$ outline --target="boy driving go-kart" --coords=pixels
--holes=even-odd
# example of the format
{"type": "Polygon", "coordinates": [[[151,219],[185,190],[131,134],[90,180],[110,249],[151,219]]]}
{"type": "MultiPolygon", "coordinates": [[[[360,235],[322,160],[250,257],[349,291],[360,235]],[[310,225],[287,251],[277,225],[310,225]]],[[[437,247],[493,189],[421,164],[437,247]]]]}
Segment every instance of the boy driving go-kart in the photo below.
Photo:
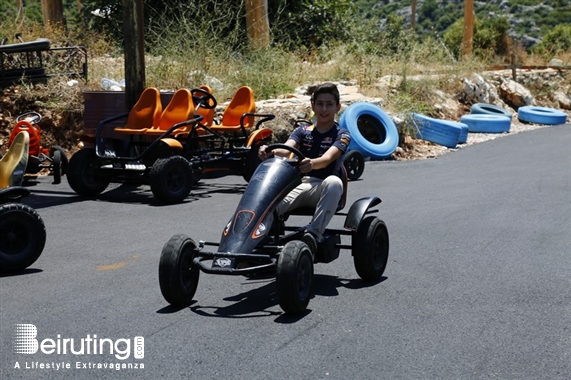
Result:
{"type": "Polygon", "coordinates": [[[163,247],[159,263],[159,284],[164,298],[173,306],[186,306],[191,303],[197,289],[200,272],[222,275],[236,275],[275,274],[276,294],[280,306],[287,314],[299,314],[304,312],[312,295],[314,263],[330,263],[338,258],[341,249],[351,250],[356,271],[363,281],[371,282],[380,280],[387,263],[389,251],[389,237],[386,224],[373,214],[381,201],[377,196],[363,197],[354,202],[346,212],[342,212],[346,199],[346,172],[340,162],[341,153],[349,145],[350,136],[333,121],[339,105],[335,86],[327,84],[319,87],[311,103],[319,118],[315,127],[302,127],[293,133],[287,144],[275,144],[262,148],[258,155],[265,161],[258,165],[233,214],[225,225],[219,241],[194,240],[186,234],[174,234],[163,247]],[[303,226],[285,226],[289,215],[313,215],[311,223],[303,226]],[[342,228],[330,228],[326,226],[334,215],[346,217],[342,228]],[[351,245],[341,243],[341,236],[350,236],[351,245]],[[292,153],[295,158],[285,158],[286,152],[292,153]]]}
{"type": "MultiPolygon", "coordinates": [[[[341,157],[346,151],[351,139],[349,132],[338,125],[335,121],[335,117],[341,106],[339,92],[336,85],[332,83],[323,83],[316,88],[311,98],[311,106],[316,122],[312,125],[302,125],[296,128],[284,144],[298,149],[306,158],[301,161],[299,167],[304,176],[301,184],[289,193],[280,203],[277,208],[277,214],[282,215],[293,209],[305,207],[315,208],[315,213],[302,239],[315,255],[318,242],[323,241],[323,233],[331,219],[337,210],[343,191],[343,184],[339,175],[342,163],[341,157]]],[[[278,149],[266,154],[267,145],[260,147],[259,153],[260,159],[265,160],[273,155],[288,156],[290,152],[283,149],[278,149]]]]}

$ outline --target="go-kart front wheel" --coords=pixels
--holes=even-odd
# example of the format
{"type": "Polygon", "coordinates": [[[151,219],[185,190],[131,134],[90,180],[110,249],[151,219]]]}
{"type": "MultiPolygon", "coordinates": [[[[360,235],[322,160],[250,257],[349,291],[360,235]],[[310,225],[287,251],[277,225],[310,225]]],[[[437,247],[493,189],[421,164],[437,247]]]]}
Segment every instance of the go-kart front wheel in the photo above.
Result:
{"type": "Polygon", "coordinates": [[[200,271],[198,267],[193,266],[193,262],[196,252],[197,245],[192,239],[185,235],[174,235],[164,246],[161,255],[159,265],[159,281],[161,292],[166,301],[175,306],[188,306],[191,302],[197,289],[200,271]]]}
{"type": "Polygon", "coordinates": [[[170,157],[156,160],[150,170],[149,177],[152,193],[157,199],[165,203],[178,203],[183,201],[190,194],[193,182],[193,170],[191,164],[183,156],[175,155],[170,157]]]}
{"type": "Polygon", "coordinates": [[[358,275],[365,281],[378,281],[381,277],[387,265],[389,250],[389,237],[386,225],[383,221],[373,216],[367,216],[360,224],[356,233],[352,238],[352,252],[354,261],[354,265],[358,275]]]}
{"type": "Polygon", "coordinates": [[[46,231],[44,223],[39,214],[31,207],[25,204],[17,203],[5,203],[0,206],[0,273],[8,273],[20,271],[30,266],[38,259],[42,252],[46,241],[46,231]]]}
{"type": "Polygon", "coordinates": [[[101,161],[96,154],[95,149],[89,148],[85,148],[76,152],[70,159],[67,169],[67,177],[69,185],[77,194],[85,196],[94,196],[100,194],[108,187],[110,180],[102,175],[101,170],[101,161]]]}
{"type": "Polygon", "coordinates": [[[278,300],[281,307],[285,313],[294,315],[299,314],[305,311],[309,302],[311,295],[311,290],[314,270],[313,265],[313,258],[310,250],[305,243],[295,240],[287,243],[284,247],[278,259],[276,270],[276,283],[278,300]]]}

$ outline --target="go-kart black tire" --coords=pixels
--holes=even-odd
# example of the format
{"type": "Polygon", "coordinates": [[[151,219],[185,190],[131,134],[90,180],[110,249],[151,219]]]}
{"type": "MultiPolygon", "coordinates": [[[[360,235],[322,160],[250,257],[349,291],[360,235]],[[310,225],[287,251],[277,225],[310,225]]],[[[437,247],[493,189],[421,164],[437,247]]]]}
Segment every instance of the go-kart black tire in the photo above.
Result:
{"type": "Polygon", "coordinates": [[[54,179],[53,184],[60,184],[61,182],[61,177],[62,159],[61,152],[57,150],[56,149],[53,153],[52,158],[52,170],[54,179]]]}
{"type": "Polygon", "coordinates": [[[362,220],[356,233],[352,238],[352,251],[356,272],[364,282],[378,281],[381,277],[387,265],[389,250],[389,237],[387,228],[384,222],[376,217],[369,216],[362,220]]]}
{"type": "Polygon", "coordinates": [[[56,151],[60,151],[61,161],[61,165],[60,167],[61,175],[65,175],[67,172],[67,168],[69,161],[66,154],[65,150],[60,146],[55,146],[50,149],[50,156],[53,157],[56,151]]]}
{"type": "Polygon", "coordinates": [[[46,231],[44,223],[39,214],[31,207],[25,204],[19,203],[5,203],[0,206],[0,273],[11,273],[23,270],[33,264],[39,257],[44,249],[46,238],[46,231]]]}
{"type": "Polygon", "coordinates": [[[193,177],[193,170],[191,164],[183,156],[175,155],[170,157],[156,160],[150,170],[149,177],[151,189],[154,196],[163,203],[178,203],[183,201],[190,194],[194,180],[193,177]]]}
{"type": "Polygon", "coordinates": [[[159,281],[161,292],[166,301],[172,305],[181,307],[188,306],[191,302],[197,289],[200,271],[198,267],[193,266],[193,260],[195,256],[196,244],[192,239],[185,235],[175,235],[165,244],[161,253],[159,265],[159,281]]]}
{"type": "Polygon", "coordinates": [[[295,240],[287,243],[284,247],[278,259],[276,270],[276,279],[277,295],[280,306],[286,314],[296,315],[304,312],[310,300],[314,269],[313,264],[313,258],[310,250],[306,244],[300,241],[295,240]]]}
{"type": "Polygon", "coordinates": [[[108,179],[101,175],[100,170],[101,163],[96,154],[94,149],[90,148],[84,148],[75,153],[70,159],[67,170],[67,179],[70,186],[77,194],[85,196],[94,196],[99,194],[107,188],[110,182],[108,179]]]}
{"type": "Polygon", "coordinates": [[[356,180],[360,178],[364,170],[365,165],[364,156],[358,151],[352,150],[347,152],[343,158],[343,163],[347,172],[348,179],[352,180],[356,180]]]}

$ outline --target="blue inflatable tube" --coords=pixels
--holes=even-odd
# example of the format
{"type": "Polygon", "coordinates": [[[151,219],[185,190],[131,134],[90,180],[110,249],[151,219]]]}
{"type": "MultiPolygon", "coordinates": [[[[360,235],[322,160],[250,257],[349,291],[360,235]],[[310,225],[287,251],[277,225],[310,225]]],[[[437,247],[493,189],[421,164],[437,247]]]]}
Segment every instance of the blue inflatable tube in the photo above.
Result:
{"type": "Polygon", "coordinates": [[[462,123],[454,121],[442,120],[432,118],[424,115],[413,113],[412,116],[417,129],[417,137],[422,139],[428,141],[451,148],[455,148],[459,142],[462,131],[462,123]]]}
{"type": "Polygon", "coordinates": [[[506,116],[512,118],[512,113],[500,107],[496,106],[492,104],[482,103],[476,103],[471,106],[470,114],[484,114],[497,115],[506,116]]]}
{"type": "Polygon", "coordinates": [[[395,124],[391,118],[379,107],[371,103],[362,102],[358,102],[349,106],[342,114],[339,123],[342,128],[349,130],[351,137],[351,142],[349,146],[349,150],[355,150],[360,152],[364,157],[372,159],[384,159],[390,157],[394,152],[398,146],[399,140],[398,132],[395,124]]]}
{"type": "Polygon", "coordinates": [[[566,113],[552,108],[533,106],[523,106],[518,109],[518,119],[525,122],[541,124],[551,125],[566,124],[567,115],[566,113]]]}
{"type": "Polygon", "coordinates": [[[509,132],[511,125],[511,118],[507,116],[486,114],[470,114],[468,115],[463,115],[460,120],[460,121],[468,126],[469,132],[482,133],[498,133],[509,132]]]}

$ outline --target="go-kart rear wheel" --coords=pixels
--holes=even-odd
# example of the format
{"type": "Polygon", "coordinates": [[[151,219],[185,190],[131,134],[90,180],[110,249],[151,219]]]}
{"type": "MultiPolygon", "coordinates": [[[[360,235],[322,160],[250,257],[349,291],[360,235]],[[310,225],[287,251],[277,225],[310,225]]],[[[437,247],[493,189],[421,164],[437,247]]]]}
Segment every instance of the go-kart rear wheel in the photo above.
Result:
{"type": "Polygon", "coordinates": [[[278,259],[276,270],[276,283],[278,300],[281,307],[286,314],[299,314],[305,311],[309,302],[311,295],[311,290],[314,270],[313,263],[313,258],[310,250],[305,243],[295,240],[287,243],[284,247],[278,259]]]}
{"type": "Polygon", "coordinates": [[[387,227],[383,221],[373,216],[367,216],[361,223],[356,233],[352,238],[352,252],[354,261],[354,265],[358,275],[365,281],[378,281],[381,277],[387,265],[389,250],[389,239],[387,227]]]}
{"type": "Polygon", "coordinates": [[[56,150],[57,151],[54,151],[51,160],[52,158],[52,171],[54,178],[53,184],[57,184],[61,183],[61,175],[62,159],[61,152],[56,150]]]}
{"type": "Polygon", "coordinates": [[[68,163],[68,159],[65,150],[61,147],[59,146],[55,146],[50,149],[50,157],[52,157],[52,161],[54,162],[54,166],[53,170],[54,174],[54,179],[55,177],[55,172],[56,172],[55,168],[56,152],[59,152],[60,164],[60,177],[66,174],[67,170],[68,163]]]}
{"type": "Polygon", "coordinates": [[[353,150],[348,152],[343,158],[343,163],[346,169],[348,178],[351,180],[356,180],[360,178],[364,170],[365,163],[363,155],[359,151],[353,150]]]}
{"type": "Polygon", "coordinates": [[[30,266],[38,259],[42,252],[46,241],[46,231],[44,223],[39,214],[32,208],[26,204],[16,203],[8,203],[0,205],[0,273],[8,273],[20,271],[30,266]]]}
{"type": "Polygon", "coordinates": [[[100,169],[102,164],[100,159],[96,155],[94,148],[84,148],[75,153],[71,158],[67,170],[67,177],[70,187],[78,194],[85,196],[94,196],[99,194],[105,190],[110,183],[109,179],[105,178],[102,174],[100,169]]]}
{"type": "Polygon", "coordinates": [[[193,266],[193,262],[196,252],[197,245],[192,239],[185,235],[175,235],[165,244],[161,253],[159,268],[159,281],[161,292],[166,301],[175,306],[186,306],[190,304],[197,288],[200,272],[199,268],[193,266]]]}
{"type": "Polygon", "coordinates": [[[193,182],[193,170],[191,164],[183,156],[175,155],[170,157],[157,160],[152,166],[149,175],[150,185],[154,196],[161,201],[167,203],[178,203],[183,201],[190,194],[193,182]]]}

